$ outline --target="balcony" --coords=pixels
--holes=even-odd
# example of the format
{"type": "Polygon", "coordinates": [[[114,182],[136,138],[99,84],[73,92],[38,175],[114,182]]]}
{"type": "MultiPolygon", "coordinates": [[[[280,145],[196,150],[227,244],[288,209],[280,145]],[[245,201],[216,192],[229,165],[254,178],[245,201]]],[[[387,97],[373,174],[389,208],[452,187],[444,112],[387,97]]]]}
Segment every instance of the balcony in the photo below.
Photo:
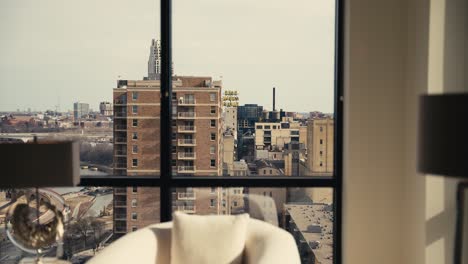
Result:
{"type": "Polygon", "coordinates": [[[126,118],[127,116],[127,112],[114,112],[114,117],[119,118],[126,118]]]}
{"type": "Polygon", "coordinates": [[[125,137],[115,137],[114,140],[115,143],[120,144],[126,144],[127,142],[127,138],[125,137]]]}
{"type": "Polygon", "coordinates": [[[126,226],[116,226],[115,228],[115,232],[118,233],[127,233],[127,229],[126,226]]]}
{"type": "Polygon", "coordinates": [[[196,117],[196,113],[194,112],[179,112],[178,115],[178,119],[194,119],[196,117]]]}
{"type": "Polygon", "coordinates": [[[115,130],[118,131],[125,131],[127,130],[127,126],[122,124],[118,124],[114,126],[115,130]]]}
{"type": "Polygon", "coordinates": [[[195,200],[196,198],[196,196],[194,192],[179,192],[178,195],[177,199],[180,200],[195,200]]]}
{"type": "Polygon", "coordinates": [[[114,102],[114,106],[117,106],[126,105],[127,102],[125,98],[125,100],[121,99],[115,99],[114,102]]]}
{"type": "Polygon", "coordinates": [[[196,159],[196,153],[192,152],[179,152],[178,155],[178,159],[181,160],[192,160],[196,159]]]}
{"type": "Polygon", "coordinates": [[[125,220],[127,219],[127,215],[124,213],[115,213],[114,219],[117,220],[125,220]]]}
{"type": "Polygon", "coordinates": [[[196,139],[179,139],[178,142],[178,146],[196,146],[196,139]]]}
{"type": "Polygon", "coordinates": [[[177,206],[173,206],[173,211],[178,211],[186,213],[196,213],[196,206],[192,205],[181,205],[177,206]]]}
{"type": "Polygon", "coordinates": [[[127,167],[127,163],[115,163],[114,166],[114,168],[119,169],[126,169],[127,167]]]}
{"type": "Polygon", "coordinates": [[[115,152],[115,156],[125,156],[127,155],[127,151],[125,150],[116,150],[115,152]]]}
{"type": "Polygon", "coordinates": [[[196,131],[196,127],[194,126],[178,126],[178,132],[181,133],[195,133],[196,131]]]}
{"type": "Polygon", "coordinates": [[[125,188],[120,187],[116,187],[115,189],[114,187],[114,194],[118,195],[119,194],[125,194],[126,196],[127,192],[127,189],[125,188]]]}
{"type": "Polygon", "coordinates": [[[177,169],[177,173],[195,173],[196,171],[196,167],[194,166],[178,166],[177,169]]]}
{"type": "Polygon", "coordinates": [[[183,98],[179,100],[178,101],[178,105],[181,106],[194,106],[196,104],[196,100],[195,99],[191,99],[183,98]]]}
{"type": "Polygon", "coordinates": [[[114,206],[117,207],[125,207],[127,206],[127,202],[125,201],[121,201],[115,200],[114,202],[114,206]]]}

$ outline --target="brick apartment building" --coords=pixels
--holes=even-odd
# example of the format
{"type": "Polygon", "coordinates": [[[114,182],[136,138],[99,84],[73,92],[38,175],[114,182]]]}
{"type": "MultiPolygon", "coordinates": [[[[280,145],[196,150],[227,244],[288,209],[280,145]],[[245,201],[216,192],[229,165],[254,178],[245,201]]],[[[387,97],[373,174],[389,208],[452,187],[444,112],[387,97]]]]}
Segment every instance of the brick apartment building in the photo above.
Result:
{"type": "MultiPolygon", "coordinates": [[[[196,77],[174,76],[172,100],[173,106],[173,142],[173,174],[183,176],[222,176],[222,142],[221,95],[222,83],[218,81],[213,81],[211,77],[196,77]]],[[[117,87],[113,90],[114,106],[114,175],[140,176],[149,175],[158,175],[160,171],[160,97],[160,80],[119,80],[117,87]]],[[[142,187],[114,188],[114,233],[118,236],[159,221],[159,190],[155,188],[142,187]]],[[[179,188],[173,191],[173,209],[195,214],[220,214],[225,213],[226,201],[223,200],[225,190],[221,188],[179,188]]]]}

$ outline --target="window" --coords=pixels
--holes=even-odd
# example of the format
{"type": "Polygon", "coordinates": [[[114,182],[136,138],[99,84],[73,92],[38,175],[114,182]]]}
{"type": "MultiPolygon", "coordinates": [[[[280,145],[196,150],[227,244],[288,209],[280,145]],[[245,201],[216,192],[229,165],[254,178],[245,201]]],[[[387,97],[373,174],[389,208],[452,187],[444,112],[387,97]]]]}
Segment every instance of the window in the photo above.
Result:
{"type": "Polygon", "coordinates": [[[211,192],[212,194],[215,193],[216,189],[215,187],[211,187],[211,192]]]}
{"type": "Polygon", "coordinates": [[[238,205],[237,201],[233,201],[233,206],[235,207],[239,206],[238,205]]]}
{"type": "Polygon", "coordinates": [[[132,232],[134,232],[138,230],[138,227],[134,226],[132,226],[132,232]]]}
{"type": "MultiPolygon", "coordinates": [[[[103,42],[98,40],[90,42],[92,47],[81,51],[96,51],[103,54],[100,59],[98,54],[93,54],[102,69],[112,69],[113,76],[95,70],[93,63],[85,65],[77,65],[77,69],[84,66],[83,71],[76,71],[80,78],[74,78],[75,87],[83,87],[74,96],[86,101],[96,110],[96,103],[105,98],[98,94],[94,94],[89,83],[96,80],[88,78],[87,72],[91,72],[96,76],[100,76],[99,81],[112,84],[101,90],[102,94],[107,94],[109,98],[113,98],[114,120],[100,122],[106,118],[90,122],[83,120],[85,126],[99,122],[111,129],[105,132],[109,139],[111,134],[114,139],[112,146],[107,142],[97,143],[97,149],[103,149],[111,155],[101,157],[108,164],[98,164],[111,168],[109,174],[116,177],[106,177],[98,171],[94,178],[85,176],[82,180],[85,187],[101,186],[105,183],[112,188],[124,188],[124,195],[129,198],[117,201],[125,201],[125,207],[120,209],[121,213],[125,209],[124,217],[126,224],[119,227],[122,231],[121,235],[132,230],[134,226],[146,226],[137,222],[128,223],[131,219],[132,210],[131,205],[132,198],[138,198],[138,207],[161,205],[165,209],[148,213],[138,211],[138,221],[150,222],[145,219],[146,215],[160,215],[160,221],[168,221],[171,217],[170,212],[173,207],[192,214],[212,213],[217,214],[224,211],[228,214],[233,213],[228,208],[220,208],[224,203],[219,203],[218,192],[210,193],[210,188],[218,190],[220,182],[224,186],[244,186],[241,191],[234,191],[235,195],[243,193],[254,193],[252,189],[259,188],[258,195],[266,191],[267,197],[271,192],[267,187],[261,189],[262,183],[266,186],[281,186],[277,183],[284,184],[282,191],[293,190],[298,187],[307,187],[320,189],[314,195],[324,188],[329,188],[334,194],[338,194],[333,203],[333,208],[337,208],[336,222],[340,224],[342,187],[341,172],[341,164],[342,103],[339,99],[342,94],[342,85],[343,79],[341,75],[342,69],[342,41],[336,48],[334,44],[335,36],[341,41],[342,31],[332,32],[335,25],[334,21],[338,21],[337,25],[341,31],[341,17],[335,20],[334,14],[342,14],[334,11],[333,0],[319,3],[333,6],[327,9],[317,8],[320,12],[319,19],[330,18],[326,21],[313,21],[316,12],[307,12],[314,9],[305,5],[315,1],[303,1],[294,5],[280,1],[273,4],[275,8],[268,8],[269,2],[260,2],[255,5],[267,7],[260,12],[249,12],[240,16],[232,15],[228,16],[220,10],[226,6],[233,6],[237,10],[246,10],[250,5],[238,0],[228,4],[222,3],[210,6],[206,2],[193,4],[188,1],[172,1],[175,10],[184,16],[173,16],[172,25],[163,21],[160,26],[166,30],[163,31],[172,33],[173,39],[172,43],[188,43],[181,36],[190,36],[197,45],[196,49],[187,44],[185,54],[190,54],[191,61],[196,63],[188,64],[187,57],[181,54],[180,45],[170,46],[163,37],[162,43],[165,48],[162,52],[168,50],[172,51],[174,64],[172,79],[165,78],[169,75],[156,76],[157,81],[144,82],[142,76],[149,77],[146,72],[135,73],[135,69],[147,68],[149,52],[153,50],[153,55],[161,52],[155,44],[153,48],[148,49],[152,36],[147,35],[148,44],[137,48],[143,51],[145,57],[137,59],[127,47],[122,47],[122,52],[117,56],[106,56],[100,51],[110,47],[93,46],[103,42]],[[293,172],[287,172],[276,168],[278,160],[283,156],[286,151],[291,151],[296,154],[295,150],[286,146],[291,140],[288,130],[298,130],[300,126],[304,126],[313,120],[318,120],[314,125],[314,133],[320,131],[324,133],[317,133],[316,138],[312,145],[316,149],[300,149],[298,158],[293,161],[299,160],[299,166],[291,166],[293,172]],[[263,175],[267,177],[258,177],[252,176],[253,181],[248,177],[222,177],[223,168],[220,154],[227,149],[224,135],[217,134],[221,131],[219,119],[222,116],[226,118],[226,125],[232,124],[237,127],[236,135],[234,143],[235,149],[231,152],[236,165],[243,168],[238,171],[234,171],[231,175],[235,174],[240,176],[263,175]],[[233,103],[240,103],[224,115],[222,105],[224,97],[221,93],[231,88],[238,89],[241,95],[239,102],[234,98],[238,95],[230,94],[234,99],[233,103]],[[224,84],[218,84],[219,78],[213,74],[208,81],[203,78],[192,80],[179,79],[184,73],[188,76],[198,73],[208,73],[213,72],[217,75],[224,75],[224,84]],[[241,21],[262,21],[262,34],[243,30],[245,26],[241,21]],[[312,171],[307,169],[302,170],[302,166],[310,166],[304,152],[314,157],[313,164],[317,177],[303,177],[302,171],[312,171]],[[160,198],[145,199],[145,191],[152,186],[161,187],[162,193],[160,198]],[[225,17],[231,22],[228,27],[216,28],[208,21],[216,21],[217,16],[225,17]],[[274,157],[272,164],[257,164],[257,167],[249,166],[260,156],[267,160],[274,157]],[[236,39],[241,41],[245,38],[239,38],[235,31],[241,32],[249,41],[239,45],[229,40],[236,39]],[[276,86],[276,114],[273,110],[271,90],[272,86],[276,86]],[[160,93],[147,92],[155,89],[150,87],[151,82],[163,85],[157,89],[160,93]],[[331,63],[324,62],[319,58],[323,54],[329,54],[331,63]],[[173,124],[172,132],[160,136],[160,132],[173,124]],[[327,69],[331,72],[327,76],[328,80],[317,80],[324,76],[322,69],[327,69]],[[160,110],[167,112],[171,111],[177,116],[165,116],[156,112],[160,110]],[[193,183],[194,191],[191,195],[186,189],[187,183],[193,183]],[[164,109],[165,99],[172,102],[172,109],[164,109]],[[194,141],[188,144],[185,140],[185,135],[193,135],[194,141]],[[139,185],[138,194],[132,194],[132,185],[139,185]],[[200,21],[193,15],[203,13],[206,18],[200,21]],[[324,142],[333,143],[333,149],[325,149],[324,142]],[[317,95],[314,90],[325,90],[326,96],[317,95]],[[268,133],[258,132],[265,127],[265,129],[273,128],[268,137],[268,133]],[[198,113],[195,118],[184,114],[191,111],[198,113]],[[248,165],[245,172],[241,161],[244,157],[248,165]],[[263,135],[267,135],[269,145],[263,145],[263,135]],[[213,181],[207,181],[207,176],[220,176],[213,181]],[[122,97],[115,96],[120,92],[125,96],[125,102],[121,104],[122,97]],[[229,54],[230,50],[235,50],[235,56],[223,56],[223,54],[229,54]],[[196,131],[184,130],[183,126],[196,128],[196,131]],[[160,174],[168,177],[161,180],[155,180],[160,174]],[[133,158],[137,158],[136,167],[132,169],[133,158]],[[329,133],[336,134],[338,138],[328,138],[329,133]],[[116,70],[125,77],[116,78],[116,70]],[[171,195],[166,194],[173,188],[177,191],[171,195]],[[142,87],[132,87],[137,82],[142,83],[142,87]],[[136,82],[126,80],[127,76],[132,79],[136,77],[136,82]],[[255,69],[262,69],[261,73],[255,75],[255,69]],[[182,17],[184,21],[197,21],[197,23],[183,23],[182,17]],[[216,34],[199,34],[203,32],[216,32],[216,34]],[[194,25],[199,26],[199,30],[192,30],[194,25]],[[245,64],[246,60],[254,64],[249,66],[245,64]],[[113,129],[112,122],[115,128],[120,125],[123,129],[113,129]],[[329,168],[337,168],[337,171],[328,171],[329,168]],[[329,31],[326,35],[322,36],[322,31],[329,31]],[[215,119],[215,126],[212,125],[211,119],[215,119]],[[282,40],[277,42],[279,36],[283,36],[282,40]],[[310,59],[314,58],[312,63],[305,61],[310,59]],[[334,163],[328,157],[335,157],[334,163]],[[256,142],[257,132],[260,143],[256,142]],[[226,38],[226,34],[231,34],[231,38],[226,38]],[[318,47],[316,43],[326,44],[318,47]],[[333,67],[335,60],[339,65],[333,67]],[[118,69],[114,69],[115,64],[119,65],[118,69]],[[324,66],[315,68],[315,64],[324,66]],[[120,155],[112,156],[116,153],[124,153],[120,155]],[[208,120],[213,128],[208,127],[208,120]],[[174,89],[168,89],[163,93],[168,86],[174,89]],[[317,87],[310,90],[306,87],[317,87]],[[203,204],[199,201],[206,198],[203,204]],[[291,19],[291,10],[293,17],[298,19],[291,19]],[[193,155],[189,152],[189,148],[193,151],[193,155]],[[139,155],[131,155],[131,151],[139,155]],[[169,96],[163,96],[161,101],[160,94],[169,96]],[[183,69],[177,66],[183,64],[183,69]],[[113,89],[117,80],[118,85],[113,89]],[[249,17],[251,13],[256,17],[249,17]],[[191,96],[184,96],[189,92],[191,96]],[[334,126],[330,126],[330,119],[334,126]],[[319,149],[323,149],[318,156],[319,149]],[[210,211],[203,210],[210,207],[210,211]],[[269,64],[271,67],[262,67],[269,64]],[[333,84],[336,79],[336,88],[333,84]],[[328,155],[323,155],[326,150],[328,155]],[[217,61],[216,58],[224,58],[217,61]],[[318,166],[322,161],[322,167],[318,166]],[[161,162],[164,166],[158,166],[161,162]],[[268,177],[274,173],[274,177],[268,177]],[[337,73],[336,77],[332,71],[337,73]],[[280,72],[285,74],[274,74],[280,72]],[[299,176],[294,178],[289,176],[299,176]],[[195,34],[187,34],[191,32],[195,34]],[[335,95],[333,91],[337,91],[335,95]]],[[[143,28],[145,32],[153,32],[157,40],[159,28],[154,28],[154,23],[149,23],[145,20],[138,24],[138,18],[132,20],[132,25],[138,28],[143,28]]],[[[45,69],[37,77],[39,82],[43,82],[58,73],[50,69],[45,69]],[[41,81],[41,74],[45,76],[41,81]]],[[[44,92],[44,102],[40,103],[51,107],[55,104],[56,96],[47,92],[47,88],[44,92]]],[[[232,201],[228,192],[225,199],[228,206],[230,202],[235,201],[241,212],[247,205],[242,198],[232,201]]],[[[125,29],[121,32],[115,31],[105,34],[110,42],[115,43],[113,36],[120,37],[126,34],[125,29]]],[[[8,76],[36,76],[28,72],[13,74],[9,74],[10,69],[15,67],[7,67],[4,77],[8,79],[8,76]]],[[[171,71],[171,63],[164,62],[160,64],[158,60],[157,68],[167,73],[171,71]]],[[[283,207],[289,197],[289,192],[284,201],[276,201],[276,204],[294,215],[294,205],[289,209],[283,207]]],[[[70,108],[71,98],[61,98],[62,102],[60,107],[64,110],[70,108]]],[[[121,20],[112,20],[112,23],[128,22],[126,15],[134,13],[135,9],[121,9],[129,10],[121,20]]],[[[75,41],[58,41],[58,46],[62,43],[81,43],[80,38],[88,32],[82,32],[75,41]]],[[[297,197],[297,201],[308,201],[310,197],[299,197],[300,192],[291,192],[292,197],[297,197]]],[[[154,16],[154,10],[148,13],[144,13],[146,8],[140,8],[142,12],[140,17],[149,17],[154,16]]],[[[77,57],[88,58],[91,54],[82,53],[75,47],[77,57]]],[[[11,40],[10,44],[17,41],[7,30],[5,38],[11,40]]],[[[6,88],[3,98],[16,98],[6,88]]],[[[105,209],[110,211],[110,217],[118,212],[118,207],[105,209]]],[[[95,142],[90,141],[82,145],[92,150],[95,142]]],[[[287,220],[285,224],[290,231],[295,229],[287,220]]],[[[278,211],[278,219],[284,219],[285,213],[278,211]]],[[[8,106],[11,110],[23,106],[18,102],[18,106],[14,105],[8,106]]],[[[5,62],[0,62],[0,66],[9,64],[8,58],[4,58],[5,62]]],[[[301,136],[306,135],[301,128],[300,133],[300,139],[305,140],[301,136]]],[[[110,13],[115,13],[112,6],[108,6],[110,13]]],[[[92,170],[86,169],[86,173],[95,175],[92,170]]],[[[3,81],[12,84],[16,84],[11,79],[3,81]]],[[[89,130],[84,129],[85,133],[95,130],[93,126],[89,130]]],[[[41,110],[39,106],[31,105],[31,108],[41,110]]],[[[94,32],[89,32],[91,36],[100,36],[94,32]]],[[[63,97],[65,89],[57,93],[63,97]]],[[[28,63],[25,59],[17,61],[21,63],[28,63]]],[[[275,192],[275,199],[283,195],[277,195],[277,188],[275,192]]],[[[330,241],[324,241],[321,245],[330,244],[330,241]]],[[[34,59],[29,63],[44,61],[34,59]]],[[[301,257],[307,255],[301,249],[301,257]]],[[[89,27],[89,31],[94,28],[98,29],[101,27],[89,27]]],[[[114,30],[114,27],[107,27],[110,31],[114,30]]],[[[35,43],[42,44],[39,38],[35,43]]],[[[327,234],[325,236],[333,236],[337,234],[327,234]]],[[[337,232],[340,232],[340,227],[336,227],[337,232]]],[[[102,21],[110,21],[104,17],[102,21]]],[[[115,28],[123,28],[116,24],[115,28]]],[[[114,229],[118,223],[114,221],[114,229]]],[[[303,260],[304,264],[311,261],[303,260]]],[[[51,34],[41,34],[46,37],[51,34]]],[[[57,61],[55,57],[50,61],[57,61]]],[[[35,67],[21,67],[26,69],[35,67]]],[[[70,80],[70,76],[63,76],[70,80]]],[[[90,15],[100,12],[91,12],[90,15]]],[[[337,0],[339,5],[342,0],[337,0]]],[[[267,205],[273,205],[269,201],[267,205]]],[[[338,244],[340,241],[332,241],[338,244]]],[[[82,61],[78,60],[78,64],[82,61]]]]}
{"type": "Polygon", "coordinates": [[[133,220],[137,220],[138,217],[136,212],[133,212],[131,215],[131,219],[133,220]]]}
{"type": "Polygon", "coordinates": [[[137,205],[137,199],[132,199],[132,204],[131,202],[132,206],[132,207],[136,207],[137,205]]]}
{"type": "Polygon", "coordinates": [[[266,125],[265,124],[264,129],[271,129],[271,126],[270,125],[266,125]]]}
{"type": "Polygon", "coordinates": [[[322,161],[320,161],[320,167],[324,166],[323,165],[322,161]]]}
{"type": "Polygon", "coordinates": [[[132,167],[137,167],[138,165],[138,159],[132,159],[132,167]]]}
{"type": "Polygon", "coordinates": [[[215,159],[211,159],[210,162],[210,167],[216,167],[216,160],[215,159]]]}
{"type": "Polygon", "coordinates": [[[132,189],[132,193],[137,193],[138,189],[138,187],[137,186],[133,186],[132,189]]]}
{"type": "Polygon", "coordinates": [[[210,127],[214,128],[215,126],[216,128],[216,120],[210,120],[210,127]]]}

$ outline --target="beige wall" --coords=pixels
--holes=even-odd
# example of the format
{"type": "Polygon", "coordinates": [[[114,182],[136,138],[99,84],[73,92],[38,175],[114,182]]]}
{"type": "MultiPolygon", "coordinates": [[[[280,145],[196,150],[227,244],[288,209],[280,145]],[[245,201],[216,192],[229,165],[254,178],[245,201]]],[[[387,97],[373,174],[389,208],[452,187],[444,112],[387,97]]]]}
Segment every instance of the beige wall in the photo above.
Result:
{"type": "Polygon", "coordinates": [[[455,181],[436,177],[419,175],[416,171],[417,99],[419,94],[429,92],[441,92],[467,90],[467,35],[468,27],[467,18],[468,2],[461,0],[405,0],[391,1],[355,0],[346,2],[345,104],[344,207],[343,259],[345,263],[452,263],[455,213],[455,181]]]}

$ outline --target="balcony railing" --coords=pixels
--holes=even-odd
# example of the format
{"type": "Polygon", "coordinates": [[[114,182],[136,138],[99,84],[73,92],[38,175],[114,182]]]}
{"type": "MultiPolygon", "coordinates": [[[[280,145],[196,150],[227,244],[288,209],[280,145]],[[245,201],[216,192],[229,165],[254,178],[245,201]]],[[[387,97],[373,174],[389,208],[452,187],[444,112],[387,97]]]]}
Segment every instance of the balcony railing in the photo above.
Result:
{"type": "Polygon", "coordinates": [[[178,132],[181,133],[185,133],[183,132],[190,133],[195,133],[196,131],[196,127],[194,126],[178,126],[178,132]]]}
{"type": "Polygon", "coordinates": [[[114,200],[114,205],[117,207],[126,207],[127,205],[126,201],[120,201],[116,200],[115,202],[114,200]]]}
{"type": "Polygon", "coordinates": [[[116,168],[122,168],[120,169],[125,168],[127,167],[127,164],[125,163],[115,163],[114,166],[116,168]]]}
{"type": "Polygon", "coordinates": [[[194,192],[179,192],[178,195],[178,200],[195,200],[196,198],[196,196],[194,192]]]}
{"type": "Polygon", "coordinates": [[[178,114],[178,118],[181,119],[194,119],[196,117],[196,113],[194,112],[179,112],[178,114]]]}
{"type": "Polygon", "coordinates": [[[177,172],[180,173],[195,173],[196,171],[196,167],[194,166],[178,166],[177,172]]]}
{"type": "Polygon", "coordinates": [[[114,112],[114,116],[117,117],[126,117],[127,116],[127,112],[114,112]]]}
{"type": "Polygon", "coordinates": [[[191,99],[183,98],[178,100],[178,105],[182,105],[180,106],[187,105],[194,105],[196,104],[196,100],[195,99],[191,99]]]}
{"type": "Polygon", "coordinates": [[[114,128],[115,126],[115,130],[127,130],[127,126],[125,125],[115,125],[114,128]]]}
{"type": "Polygon", "coordinates": [[[178,155],[178,159],[195,159],[196,157],[196,153],[192,152],[179,152],[178,155]]]}
{"type": "Polygon", "coordinates": [[[114,140],[115,143],[125,143],[127,142],[127,138],[125,137],[115,137],[114,140]]]}
{"type": "Polygon", "coordinates": [[[116,187],[115,189],[114,187],[114,193],[117,194],[127,194],[127,189],[125,188],[120,187],[116,187]]]}
{"type": "Polygon", "coordinates": [[[125,150],[117,150],[115,153],[116,156],[126,156],[127,155],[127,151],[125,150]]]}
{"type": "Polygon", "coordinates": [[[124,213],[116,213],[115,216],[115,220],[125,220],[127,219],[127,215],[124,213]]]}
{"type": "Polygon", "coordinates": [[[173,211],[179,211],[187,213],[196,213],[196,206],[192,205],[181,205],[177,206],[173,206],[173,211]]]}
{"type": "Polygon", "coordinates": [[[181,146],[195,146],[196,144],[196,139],[179,139],[178,141],[178,145],[181,146]]]}
{"type": "Polygon", "coordinates": [[[114,105],[124,105],[128,102],[125,100],[119,99],[115,99],[117,100],[114,100],[114,105]]]}

